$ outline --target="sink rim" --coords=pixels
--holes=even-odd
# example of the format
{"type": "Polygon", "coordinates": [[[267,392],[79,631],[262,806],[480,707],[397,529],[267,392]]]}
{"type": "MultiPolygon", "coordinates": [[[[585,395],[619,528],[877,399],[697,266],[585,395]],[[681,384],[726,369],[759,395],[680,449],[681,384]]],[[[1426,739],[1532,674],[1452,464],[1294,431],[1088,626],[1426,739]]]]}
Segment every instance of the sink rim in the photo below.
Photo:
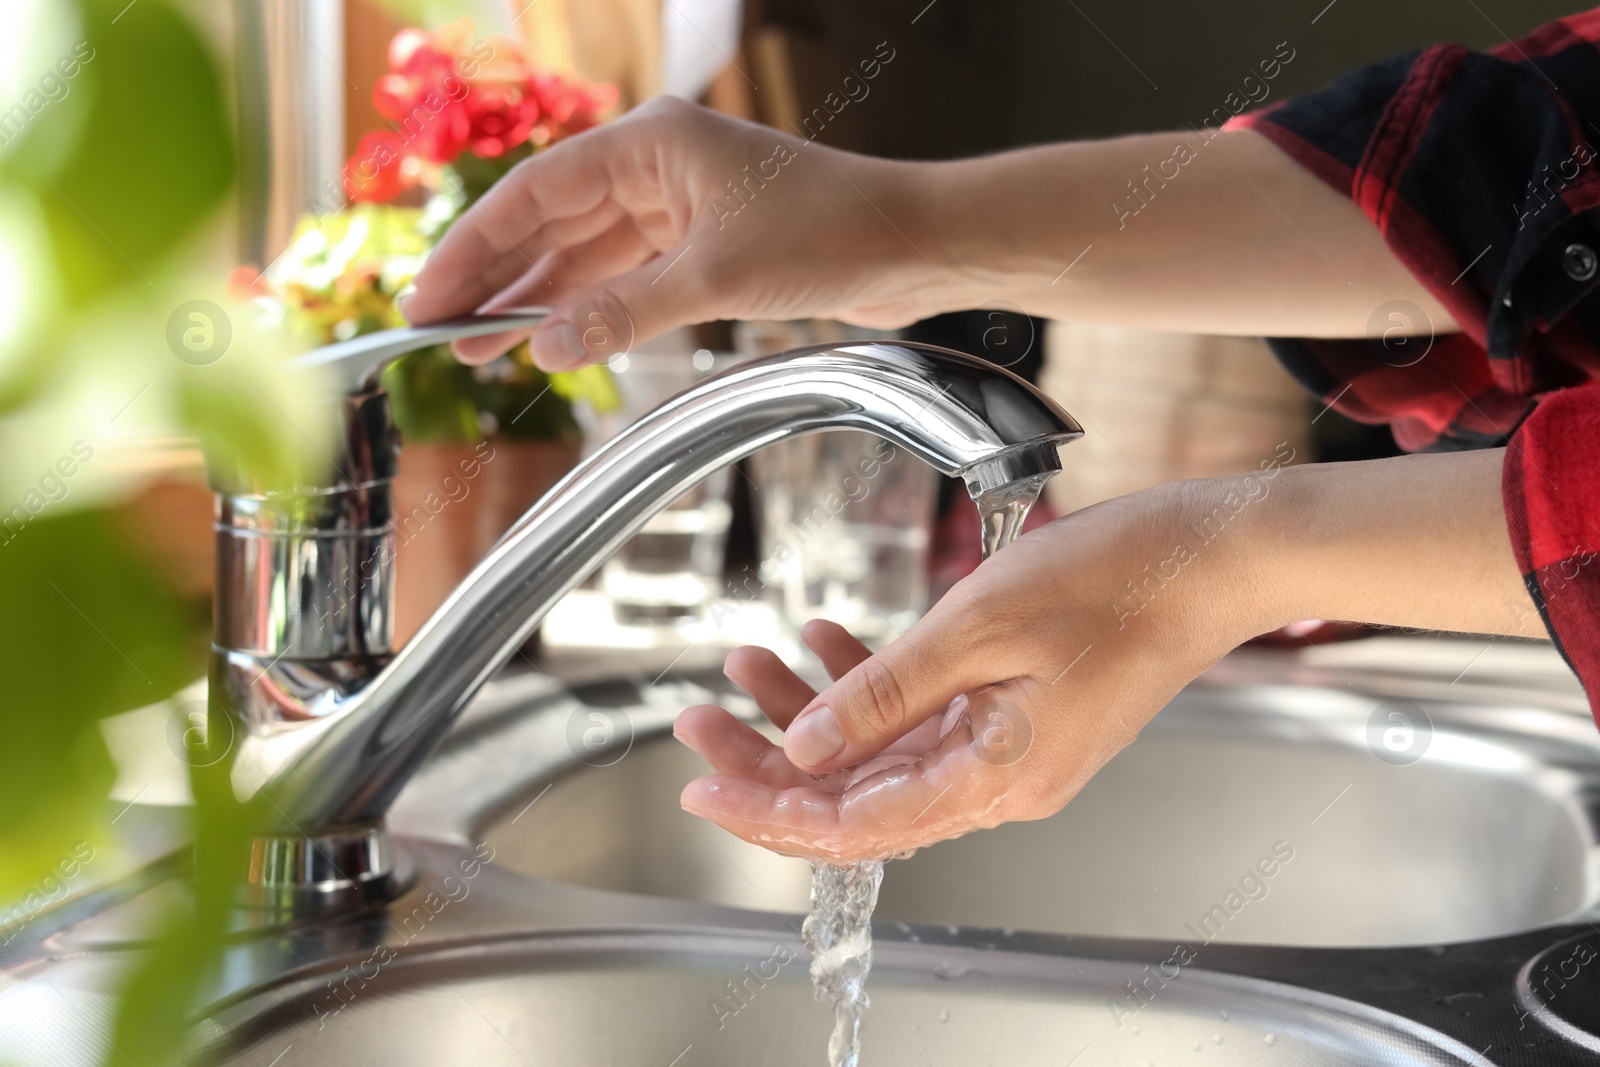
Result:
{"type": "MultiPolygon", "coordinates": [[[[1424,1033],[1430,1046],[1445,1049],[1455,1062],[1524,1067],[1587,1063],[1584,1051],[1557,1036],[1532,1060],[1522,1055],[1528,1037],[1517,1026],[1514,974],[1525,962],[1566,937],[1593,931],[1567,926],[1478,942],[1422,948],[1304,949],[1222,944],[1211,947],[1204,970],[1234,984],[1246,980],[1293,1000],[1356,1006],[1358,1017],[1400,1020],[1385,1032],[1424,1033]],[[1456,986],[1469,973],[1482,998],[1463,1011],[1437,999],[1440,983],[1456,986]],[[1378,973],[1391,979],[1375,987],[1367,980],[1378,973]]],[[[604,937],[636,943],[643,934],[712,931],[738,944],[767,946],[794,934],[781,915],[581,887],[534,878],[486,861],[471,896],[444,922],[423,929],[413,950],[425,953],[429,946],[524,945],[539,937],[552,946],[569,936],[604,937]]],[[[319,922],[291,937],[250,937],[229,947],[229,961],[206,996],[203,1014],[214,1037],[221,1022],[232,1024],[265,1010],[264,996],[283,997],[355,961],[378,942],[397,945],[387,916],[381,912],[340,922],[319,922]]],[[[1008,961],[1020,966],[1091,966],[1090,960],[1125,966],[1130,976],[1171,948],[1166,942],[1127,938],[1090,938],[1020,932],[1011,941],[1000,931],[891,924],[874,928],[883,971],[892,971],[900,953],[1008,961]],[[982,948],[986,941],[1007,942],[998,952],[982,948]]],[[[101,970],[138,947],[116,939],[100,944],[74,936],[34,955],[20,989],[60,968],[101,970]]],[[[405,842],[429,874],[449,872],[472,854],[469,846],[429,840],[405,842]]],[[[416,904],[426,886],[415,887],[395,905],[416,904]]],[[[92,924],[116,917],[103,914],[87,921],[92,924]]]]}
{"type": "MultiPolygon", "coordinates": [[[[669,968],[674,963],[727,961],[732,970],[767,951],[787,930],[642,924],[529,930],[436,940],[416,947],[400,946],[384,969],[388,984],[371,992],[369,1004],[400,993],[481,977],[504,978],[631,966],[669,968]]],[[[1357,1039],[1387,1040],[1382,1048],[1402,1047],[1425,1063],[1494,1067],[1493,1062],[1450,1035],[1413,1019],[1348,998],[1282,982],[1189,965],[1162,990],[1164,1010],[1182,1014],[1227,1007],[1230,1021],[1272,1033],[1278,1031],[1308,1044],[1321,1055],[1330,1043],[1314,1041],[1319,1035],[1347,1045],[1357,1039]]],[[[948,981],[953,992],[975,978],[982,982],[970,991],[1059,1003],[1090,1002],[1122,990],[1122,983],[1140,975],[1145,966],[1137,960],[1075,955],[1026,948],[984,948],[969,943],[931,944],[879,937],[874,943],[873,984],[877,989],[933,980],[948,981]]],[[[333,955],[249,989],[212,1006],[200,1026],[206,1055],[239,1055],[304,1021],[328,975],[341,972],[362,954],[333,955]]],[[[808,959],[802,947],[795,958],[808,959]]]]}

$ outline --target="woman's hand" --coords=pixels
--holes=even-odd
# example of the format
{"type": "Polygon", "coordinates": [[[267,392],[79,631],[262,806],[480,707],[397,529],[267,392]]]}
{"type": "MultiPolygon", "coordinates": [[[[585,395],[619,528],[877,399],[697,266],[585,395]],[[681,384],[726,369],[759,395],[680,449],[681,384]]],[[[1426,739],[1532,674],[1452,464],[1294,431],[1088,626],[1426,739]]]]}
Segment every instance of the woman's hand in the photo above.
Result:
{"type": "MultiPolygon", "coordinates": [[[[918,188],[918,167],[859,156],[663,97],[643,105],[618,121],[568,140],[520,164],[452,227],[416,280],[416,292],[402,303],[408,320],[425,322],[474,311],[549,304],[554,312],[533,336],[534,357],[545,369],[564,369],[626,350],[631,343],[680,326],[718,318],[791,319],[824,315],[869,327],[901,327],[939,309],[919,295],[944,284],[913,244],[918,215],[908,205],[918,188]]],[[[468,362],[485,362],[521,339],[513,334],[459,341],[457,352],[468,362]]]]}
{"type": "Polygon", "coordinates": [[[886,856],[1005,821],[1046,817],[1061,808],[1186,683],[1234,645],[1272,624],[1250,608],[1260,603],[1237,578],[1237,548],[1220,538],[1180,564],[1173,553],[1185,487],[1156,489],[1093,507],[1028,534],[961,582],[906,634],[875,656],[834,624],[812,622],[802,635],[836,681],[819,696],[765,649],[747,648],[731,653],[725,670],[786,733],[783,749],[718,707],[692,707],[679,718],[676,735],[710,762],[716,773],[690,783],[682,795],[686,809],[713,819],[742,838],[785,852],[844,862],[886,856]],[[1167,563],[1171,578],[1150,583],[1143,601],[1129,593],[1167,563]],[[1232,584],[1232,598],[1209,595],[1232,584]]]}
{"type": "Polygon", "coordinates": [[[1447,630],[1544,636],[1512,554],[1499,501],[1501,451],[1415,456],[1377,462],[1282,467],[1295,453],[1285,444],[1253,474],[1168,485],[1097,505],[1029,533],[962,581],[911,630],[875,656],[831,624],[809,624],[804,636],[836,681],[818,694],[763,649],[740,649],[728,657],[727,672],[786,734],[781,749],[719,708],[693,707],[680,716],[676,734],[711,763],[715,773],[687,785],[682,804],[745,839],[780,851],[843,862],[882,857],[1009,820],[1043,818],[1056,812],[1187,683],[1241,641],[1295,619],[1321,617],[1447,630]]]}

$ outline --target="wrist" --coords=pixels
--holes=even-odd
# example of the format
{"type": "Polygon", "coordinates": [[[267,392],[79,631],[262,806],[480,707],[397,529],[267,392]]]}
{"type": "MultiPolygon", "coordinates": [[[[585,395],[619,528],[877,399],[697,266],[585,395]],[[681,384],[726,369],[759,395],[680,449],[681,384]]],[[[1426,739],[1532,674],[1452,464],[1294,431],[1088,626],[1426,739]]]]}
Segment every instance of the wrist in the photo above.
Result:
{"type": "Polygon", "coordinates": [[[938,313],[979,307],[1001,298],[1018,299],[1019,287],[1028,287],[1039,274],[1047,278],[1060,269],[1052,255],[1035,254],[1034,246],[1039,242],[1039,216],[1034,205],[1006,202],[1015,198],[1015,191],[1007,189],[993,158],[955,161],[903,163],[900,178],[904,184],[908,239],[916,245],[913,267],[935,268],[925,270],[922,294],[938,313]],[[1032,228],[1017,226],[1018,212],[1033,214],[1032,228]]]}
{"type": "Polygon", "coordinates": [[[899,308],[906,323],[978,305],[964,281],[963,267],[943,241],[946,201],[940,186],[939,164],[893,160],[842,153],[846,165],[828,177],[834,182],[845,179],[839,194],[848,207],[843,217],[851,217],[850,209],[856,209],[847,253],[836,258],[836,267],[851,279],[851,298],[899,308]]]}
{"type": "Polygon", "coordinates": [[[1294,522],[1294,477],[1287,467],[1297,452],[1286,441],[1248,473],[1178,482],[1159,488],[1165,495],[1162,534],[1171,545],[1157,573],[1162,576],[1182,572],[1183,618],[1192,638],[1218,655],[1256,636],[1299,619],[1296,602],[1285,596],[1278,559],[1282,525],[1294,522]]]}

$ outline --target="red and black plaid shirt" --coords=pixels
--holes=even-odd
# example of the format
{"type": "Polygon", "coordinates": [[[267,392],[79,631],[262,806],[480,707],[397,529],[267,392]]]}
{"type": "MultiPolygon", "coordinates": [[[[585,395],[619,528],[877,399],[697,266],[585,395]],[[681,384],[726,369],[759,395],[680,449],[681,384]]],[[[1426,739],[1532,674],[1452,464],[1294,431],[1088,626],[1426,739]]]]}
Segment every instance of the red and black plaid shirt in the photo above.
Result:
{"type": "MultiPolygon", "coordinates": [[[[1581,679],[1600,719],[1600,380],[1600,111],[1600,8],[1562,19],[1486,54],[1444,44],[1392,58],[1271,108],[1238,117],[1229,125],[1253,129],[1361,206],[1394,252],[1454,316],[1462,333],[1407,341],[1271,339],[1274,352],[1301,382],[1355,420],[1390,423],[1399,445],[1414,452],[1508,446],[1502,491],[1512,544],[1530,591],[1556,644],[1581,679]]],[[[1375,324],[1414,327],[1422,310],[1399,303],[1375,310],[1375,324]]]]}

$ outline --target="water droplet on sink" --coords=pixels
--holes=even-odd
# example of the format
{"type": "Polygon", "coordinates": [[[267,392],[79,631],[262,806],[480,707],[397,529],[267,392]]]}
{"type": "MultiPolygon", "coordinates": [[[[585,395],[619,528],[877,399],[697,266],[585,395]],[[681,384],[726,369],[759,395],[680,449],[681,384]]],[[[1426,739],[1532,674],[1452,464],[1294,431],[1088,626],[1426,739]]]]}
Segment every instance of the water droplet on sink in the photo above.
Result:
{"type": "Polygon", "coordinates": [[[1141,1033],[1141,1028],[1136,1024],[1132,1024],[1131,1029],[1132,1033],[1137,1034],[1141,1033]]]}
{"type": "Polygon", "coordinates": [[[1220,1034],[1213,1034],[1213,1040],[1215,1044],[1219,1045],[1223,1043],[1223,1036],[1220,1034]]]}
{"type": "Polygon", "coordinates": [[[1193,1049],[1196,1051],[1200,1051],[1202,1047],[1202,1043],[1198,1040],[1193,1041],[1193,1049]]]}
{"type": "Polygon", "coordinates": [[[902,922],[896,922],[894,925],[896,930],[902,933],[907,934],[911,933],[912,929],[909,924],[902,922]]]}
{"type": "Polygon", "coordinates": [[[936,977],[944,979],[958,979],[967,975],[972,970],[968,965],[958,964],[946,960],[941,962],[936,966],[934,973],[936,977]]]}
{"type": "Polygon", "coordinates": [[[1275,1045],[1277,1039],[1275,1034],[1269,1033],[1264,1036],[1264,1043],[1269,1046],[1275,1045]]]}
{"type": "Polygon", "coordinates": [[[946,926],[946,931],[950,937],[958,936],[960,929],[957,925],[952,924],[946,926]]]}
{"type": "Polygon", "coordinates": [[[1228,1011],[1222,1008],[1220,1013],[1222,1021],[1227,1021],[1229,1018],[1228,1011]]]}
{"type": "Polygon", "coordinates": [[[1012,938],[1016,937],[1017,932],[1015,928],[1011,927],[1004,927],[1001,931],[1003,937],[1008,938],[1012,938]]]}
{"type": "Polygon", "coordinates": [[[939,1015],[939,1019],[941,1023],[947,1023],[950,1018],[950,1012],[946,1009],[941,1009],[939,1015]]]}
{"type": "Polygon", "coordinates": [[[919,935],[913,933],[908,936],[909,942],[914,943],[921,943],[921,939],[919,935]]]}

